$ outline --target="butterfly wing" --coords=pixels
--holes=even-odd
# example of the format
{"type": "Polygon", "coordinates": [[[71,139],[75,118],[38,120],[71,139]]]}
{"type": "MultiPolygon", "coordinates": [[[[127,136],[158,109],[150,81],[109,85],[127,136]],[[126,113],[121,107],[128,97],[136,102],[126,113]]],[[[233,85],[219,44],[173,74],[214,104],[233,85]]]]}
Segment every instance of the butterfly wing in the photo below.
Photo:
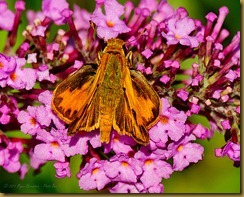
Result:
{"type": "Polygon", "coordinates": [[[98,120],[93,119],[97,116],[92,117],[91,111],[95,111],[94,100],[92,103],[92,98],[95,92],[97,83],[96,73],[97,69],[96,69],[95,65],[83,65],[78,71],[71,75],[57,86],[53,93],[53,97],[52,101],[51,106],[53,110],[59,117],[61,119],[65,122],[70,125],[68,133],[72,134],[77,132],[80,127],[82,127],[81,123],[85,124],[85,130],[90,132],[98,120]]]}
{"type": "Polygon", "coordinates": [[[138,71],[130,70],[130,75],[124,75],[127,76],[124,87],[124,97],[120,99],[119,105],[115,115],[114,129],[118,131],[121,134],[125,134],[131,136],[140,144],[144,145],[148,144],[149,140],[149,136],[148,131],[158,120],[160,112],[161,104],[160,99],[158,95],[155,91],[149,84],[144,76],[138,71]]]}
{"type": "MultiPolygon", "coordinates": [[[[132,70],[130,70],[132,82],[132,85],[134,93],[134,102],[130,102],[134,104],[132,104],[133,108],[135,108],[135,112],[137,113],[137,117],[136,119],[139,124],[144,124],[144,126],[148,129],[149,129],[158,121],[161,108],[161,102],[159,97],[155,90],[152,87],[144,76],[140,71],[132,70]]],[[[127,95],[129,99],[133,100],[133,98],[129,91],[127,95]]]]}
{"type": "Polygon", "coordinates": [[[83,109],[83,110],[79,111],[81,112],[73,122],[69,125],[68,134],[74,134],[78,131],[88,131],[86,132],[92,131],[98,128],[99,128],[99,107],[98,103],[99,103],[98,99],[100,98],[98,96],[95,92],[94,95],[91,101],[86,103],[83,109]]]}

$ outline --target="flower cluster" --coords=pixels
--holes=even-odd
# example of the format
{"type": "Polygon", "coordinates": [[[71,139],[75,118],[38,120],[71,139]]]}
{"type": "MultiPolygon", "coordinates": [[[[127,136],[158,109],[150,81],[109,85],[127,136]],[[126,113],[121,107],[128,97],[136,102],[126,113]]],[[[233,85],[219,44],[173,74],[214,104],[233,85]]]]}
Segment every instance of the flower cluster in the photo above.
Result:
{"type": "Polygon", "coordinates": [[[221,148],[217,147],[215,153],[216,157],[227,156],[238,166],[240,162],[240,31],[235,35],[229,44],[223,45],[230,32],[222,27],[228,11],[227,7],[220,7],[218,15],[211,12],[206,15],[207,23],[203,24],[198,20],[189,17],[188,12],[183,8],[173,9],[166,0],[141,0],[137,7],[129,0],[123,6],[115,0],[96,0],[96,6],[94,12],[90,13],[76,5],[72,11],[66,0],[43,0],[41,12],[27,11],[26,14],[29,24],[23,33],[24,39],[17,50],[13,52],[21,16],[25,6],[25,1],[17,0],[15,6],[15,13],[9,10],[6,1],[0,0],[0,29],[10,31],[4,48],[0,55],[0,125],[0,166],[10,173],[19,172],[22,179],[30,167],[37,169],[49,161],[55,161],[56,178],[71,177],[70,158],[79,154],[82,158],[80,170],[77,174],[79,187],[84,190],[101,189],[106,189],[113,193],[160,193],[164,191],[163,180],[169,178],[174,171],[182,171],[192,163],[196,163],[203,159],[204,148],[196,140],[211,139],[216,130],[224,134],[226,142],[221,148]],[[147,146],[138,145],[131,137],[119,135],[116,131],[112,131],[110,143],[106,144],[100,142],[99,130],[88,132],[80,132],[72,136],[67,135],[67,125],[58,118],[51,108],[52,91],[59,82],[87,63],[94,62],[96,58],[108,39],[117,37],[125,41],[127,50],[133,53],[134,69],[140,70],[160,96],[162,104],[159,122],[149,131],[150,141],[147,146]],[[209,127],[194,123],[190,118],[194,115],[206,117],[209,122],[209,127]],[[51,41],[49,37],[51,25],[59,26],[64,24],[68,25],[68,30],[58,29],[51,41]],[[28,137],[24,139],[7,136],[13,130],[19,130],[28,137]],[[30,164],[20,163],[20,154],[27,154],[30,159],[30,164]],[[192,59],[192,64],[186,68],[182,67],[182,62],[192,59]]]}

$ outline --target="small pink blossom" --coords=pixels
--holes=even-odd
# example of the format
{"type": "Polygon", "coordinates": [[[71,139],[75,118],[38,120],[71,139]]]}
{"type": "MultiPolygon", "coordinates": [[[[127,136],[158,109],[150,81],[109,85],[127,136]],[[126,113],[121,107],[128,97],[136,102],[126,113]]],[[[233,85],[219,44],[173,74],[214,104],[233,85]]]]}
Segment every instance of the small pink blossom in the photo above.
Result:
{"type": "Polygon", "coordinates": [[[7,30],[7,31],[11,31],[14,23],[14,17],[15,17],[13,12],[7,9],[7,3],[4,1],[0,1],[0,29],[7,30]]]}
{"type": "Polygon", "coordinates": [[[123,13],[124,15],[124,7],[115,0],[106,0],[104,3],[104,7],[106,14],[105,16],[102,12],[102,11],[101,7],[97,7],[91,17],[91,19],[97,26],[97,32],[98,36],[107,40],[111,38],[114,38],[118,36],[118,34],[125,33],[130,31],[130,28],[126,26],[125,22],[119,19],[121,18],[119,18],[123,13]]]}
{"type": "Polygon", "coordinates": [[[42,8],[43,14],[51,19],[56,23],[54,24],[60,25],[65,23],[65,18],[62,14],[62,10],[63,12],[66,8],[67,10],[69,5],[66,1],[67,0],[59,0],[58,3],[54,0],[43,0],[42,3],[42,8]]]}
{"type": "Polygon", "coordinates": [[[199,43],[196,37],[188,35],[195,29],[195,25],[194,20],[187,17],[183,17],[185,18],[179,19],[173,18],[168,21],[168,26],[167,24],[168,30],[168,32],[166,33],[162,32],[162,36],[166,38],[168,46],[169,45],[180,43],[182,45],[194,47],[197,47],[199,43]]]}
{"type": "Polygon", "coordinates": [[[231,129],[231,126],[229,120],[223,120],[222,122],[221,120],[221,124],[223,128],[224,129],[231,129]]]}
{"type": "Polygon", "coordinates": [[[154,53],[149,49],[144,49],[146,50],[142,51],[142,55],[144,55],[147,59],[154,53]]]}

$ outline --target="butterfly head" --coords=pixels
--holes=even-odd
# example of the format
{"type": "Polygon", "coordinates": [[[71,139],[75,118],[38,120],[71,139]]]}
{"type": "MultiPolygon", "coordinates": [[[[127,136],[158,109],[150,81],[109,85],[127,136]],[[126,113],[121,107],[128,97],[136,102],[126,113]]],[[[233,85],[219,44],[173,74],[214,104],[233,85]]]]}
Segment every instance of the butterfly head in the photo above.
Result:
{"type": "Polygon", "coordinates": [[[122,55],[126,54],[124,52],[124,48],[123,48],[125,43],[124,41],[118,38],[112,38],[107,41],[107,45],[104,50],[103,53],[118,53],[122,55]]]}

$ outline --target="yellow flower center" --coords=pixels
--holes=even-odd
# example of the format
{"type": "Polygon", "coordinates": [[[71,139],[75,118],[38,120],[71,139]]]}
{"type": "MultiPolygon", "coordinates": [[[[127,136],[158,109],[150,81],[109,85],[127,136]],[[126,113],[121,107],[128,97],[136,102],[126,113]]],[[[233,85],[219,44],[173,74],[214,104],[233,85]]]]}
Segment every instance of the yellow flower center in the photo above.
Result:
{"type": "Polygon", "coordinates": [[[129,165],[127,162],[123,161],[122,160],[121,165],[124,167],[128,167],[129,165]]]}
{"type": "Polygon", "coordinates": [[[30,120],[30,122],[32,125],[36,125],[36,120],[33,116],[30,120]]]}
{"type": "Polygon", "coordinates": [[[182,38],[178,35],[175,35],[176,40],[177,39],[181,39],[182,38]]]}
{"type": "Polygon", "coordinates": [[[92,174],[96,174],[99,170],[99,168],[95,168],[92,170],[92,174]]]}
{"type": "Polygon", "coordinates": [[[144,164],[146,165],[150,165],[153,164],[153,160],[151,159],[147,159],[144,164]]]}
{"type": "Polygon", "coordinates": [[[162,124],[168,124],[168,122],[169,118],[166,116],[161,116],[160,121],[162,124]]]}
{"type": "Polygon", "coordinates": [[[107,26],[109,27],[113,27],[115,24],[111,21],[107,21],[107,26]]]}
{"type": "Polygon", "coordinates": [[[52,143],[51,141],[51,146],[55,148],[58,148],[59,147],[59,143],[57,141],[53,141],[52,143]]]}
{"type": "Polygon", "coordinates": [[[113,139],[114,142],[118,142],[119,140],[119,136],[117,135],[115,135],[113,139]]]}
{"type": "Polygon", "coordinates": [[[11,75],[10,73],[10,77],[12,81],[15,81],[17,77],[16,73],[12,73],[11,75]]]}
{"type": "Polygon", "coordinates": [[[183,146],[181,144],[177,149],[178,153],[179,152],[183,150],[183,146]]]}

